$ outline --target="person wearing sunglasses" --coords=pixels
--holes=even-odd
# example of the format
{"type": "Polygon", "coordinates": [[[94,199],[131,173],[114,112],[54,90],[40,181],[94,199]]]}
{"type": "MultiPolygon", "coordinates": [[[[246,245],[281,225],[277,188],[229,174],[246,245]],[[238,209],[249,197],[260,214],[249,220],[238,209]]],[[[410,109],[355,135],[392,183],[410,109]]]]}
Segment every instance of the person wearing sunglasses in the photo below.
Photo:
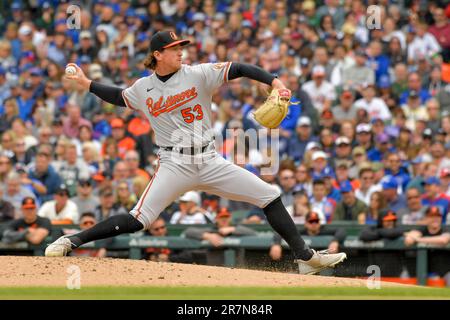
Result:
{"type": "MultiPolygon", "coordinates": [[[[161,248],[149,247],[144,250],[144,255],[146,260],[158,262],[190,263],[197,262],[195,259],[195,255],[194,251],[190,250],[177,250],[166,248],[161,248]]],[[[168,237],[168,231],[165,220],[161,216],[158,219],[154,221],[147,231],[146,235],[153,237],[168,237]]]]}
{"type": "MultiPolygon", "coordinates": [[[[106,257],[107,253],[106,247],[108,243],[112,241],[111,239],[107,239],[103,240],[96,241],[104,245],[100,249],[96,248],[77,248],[73,250],[70,254],[72,256],[83,257],[81,256],[92,257],[97,257],[99,258],[106,257]]],[[[62,229],[63,235],[70,235],[75,233],[89,229],[98,223],[94,213],[89,211],[85,211],[80,215],[79,225],[79,229],[62,229]]]]}

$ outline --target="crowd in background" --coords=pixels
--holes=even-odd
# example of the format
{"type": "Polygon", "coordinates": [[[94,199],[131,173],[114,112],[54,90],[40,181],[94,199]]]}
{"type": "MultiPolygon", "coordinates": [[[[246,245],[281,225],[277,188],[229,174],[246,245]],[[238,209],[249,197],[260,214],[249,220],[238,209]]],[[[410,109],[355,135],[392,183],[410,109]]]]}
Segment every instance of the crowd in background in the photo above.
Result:
{"type": "MultiPolygon", "coordinates": [[[[24,206],[34,207],[39,217],[48,218],[54,224],[74,224],[88,220],[93,223],[132,209],[148,184],[157,166],[157,151],[151,126],[142,114],[106,103],[90,93],[81,90],[62,76],[68,62],[77,63],[89,78],[102,83],[126,88],[140,78],[152,74],[142,63],[148,53],[151,35],[158,30],[170,29],[193,42],[183,52],[184,63],[192,64],[234,61],[258,65],[280,78],[293,93],[292,105],[279,130],[272,131],[279,143],[278,154],[271,154],[262,148],[248,149],[242,155],[235,152],[240,130],[261,129],[251,114],[267,97],[268,86],[243,78],[226,83],[214,94],[212,108],[215,133],[225,139],[216,149],[228,160],[237,162],[269,183],[279,186],[283,201],[296,223],[303,224],[312,213],[323,224],[343,220],[372,225],[394,220],[400,224],[427,224],[427,211],[446,223],[450,204],[450,6],[443,1],[391,1],[331,0],[325,1],[143,0],[41,1],[1,2],[0,10],[0,223],[25,217],[24,206]],[[72,4],[80,4],[80,29],[69,29],[67,7],[72,4]],[[366,7],[378,4],[380,26],[368,27],[366,7]],[[262,174],[262,167],[275,158],[281,159],[279,171],[273,174],[262,174]]],[[[203,224],[214,222],[219,211],[245,211],[243,223],[265,223],[265,217],[261,209],[193,191],[186,194],[161,214],[166,223],[203,224]]]]}

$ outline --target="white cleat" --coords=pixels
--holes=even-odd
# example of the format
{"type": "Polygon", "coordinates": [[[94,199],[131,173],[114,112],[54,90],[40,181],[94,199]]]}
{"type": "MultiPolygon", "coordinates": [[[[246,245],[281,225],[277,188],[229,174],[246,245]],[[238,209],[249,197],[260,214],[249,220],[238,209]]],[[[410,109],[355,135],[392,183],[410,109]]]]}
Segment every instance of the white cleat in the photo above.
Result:
{"type": "Polygon", "coordinates": [[[48,257],[61,257],[65,256],[70,252],[72,251],[72,244],[70,240],[66,237],[62,236],[48,246],[45,251],[45,256],[48,257]]]}
{"type": "Polygon", "coordinates": [[[327,250],[319,251],[312,250],[314,253],[311,259],[306,261],[298,259],[294,261],[297,262],[299,267],[299,273],[303,275],[310,275],[318,273],[322,270],[331,267],[333,267],[345,260],[347,256],[343,253],[330,254],[327,250]]]}

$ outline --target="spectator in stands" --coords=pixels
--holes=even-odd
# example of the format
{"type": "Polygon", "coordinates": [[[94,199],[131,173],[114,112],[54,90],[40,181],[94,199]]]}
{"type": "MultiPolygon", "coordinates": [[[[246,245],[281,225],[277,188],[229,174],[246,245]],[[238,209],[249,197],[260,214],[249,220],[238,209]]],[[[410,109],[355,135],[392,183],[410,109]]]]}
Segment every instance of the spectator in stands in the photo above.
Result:
{"type": "Polygon", "coordinates": [[[401,209],[407,207],[406,200],[403,194],[398,193],[399,186],[396,179],[392,175],[388,175],[383,178],[381,183],[382,187],[383,196],[384,196],[387,202],[387,207],[393,211],[397,212],[401,209]]]}
{"type": "Polygon", "coordinates": [[[281,198],[283,203],[286,207],[291,206],[293,205],[294,201],[293,191],[296,184],[295,175],[294,171],[293,170],[289,168],[285,168],[285,169],[280,170],[279,177],[279,181],[282,192],[281,194],[281,198]]]}
{"type": "Polygon", "coordinates": [[[298,162],[303,158],[307,144],[312,141],[318,141],[317,137],[313,136],[311,126],[311,121],[308,117],[302,116],[297,121],[296,133],[289,139],[288,143],[287,152],[290,158],[297,162],[298,162]]]}
{"type": "Polygon", "coordinates": [[[419,229],[410,231],[411,232],[406,233],[404,241],[406,246],[411,246],[420,243],[439,246],[447,246],[450,242],[450,233],[444,230],[442,225],[443,221],[443,217],[438,207],[432,206],[427,209],[425,216],[426,225],[419,229]]]}
{"type": "Polygon", "coordinates": [[[117,182],[117,184],[115,198],[115,206],[119,208],[121,207],[128,212],[134,207],[137,201],[136,197],[130,190],[130,188],[128,182],[124,180],[117,182]]]}
{"type": "Polygon", "coordinates": [[[369,207],[371,196],[375,191],[380,191],[380,188],[374,184],[374,172],[372,166],[368,166],[362,168],[359,172],[360,187],[355,190],[355,194],[357,198],[364,202],[369,207]]]}
{"type": "Polygon", "coordinates": [[[35,198],[33,192],[31,191],[22,184],[22,180],[20,175],[15,171],[10,171],[7,176],[5,182],[5,191],[3,195],[3,200],[4,200],[12,204],[15,209],[16,217],[20,217],[20,212],[21,204],[24,198],[29,197],[35,198]]]}
{"type": "Polygon", "coordinates": [[[342,201],[338,202],[334,213],[333,220],[338,221],[342,220],[349,221],[357,221],[360,214],[364,215],[368,213],[368,208],[365,203],[357,198],[350,182],[349,181],[345,181],[340,184],[340,191],[342,195],[342,201]]]}
{"type": "Polygon", "coordinates": [[[9,173],[12,169],[13,167],[12,162],[12,158],[10,157],[5,153],[0,153],[0,188],[5,186],[6,178],[9,173]]]}
{"type": "Polygon", "coordinates": [[[365,83],[362,88],[362,98],[355,101],[355,107],[358,109],[362,109],[366,111],[368,115],[372,118],[377,117],[383,120],[383,121],[391,119],[391,113],[386,104],[382,99],[376,96],[375,86],[373,84],[365,83]]]}
{"type": "Polygon", "coordinates": [[[367,152],[372,146],[372,129],[370,124],[366,123],[361,123],[356,126],[356,139],[358,146],[359,146],[363,147],[367,152]]]}
{"type": "Polygon", "coordinates": [[[51,220],[52,224],[75,224],[79,222],[79,216],[78,209],[75,203],[69,199],[69,192],[67,186],[62,184],[58,188],[55,193],[54,200],[46,201],[41,207],[38,212],[38,216],[47,218],[51,220]]]}
{"type": "Polygon", "coordinates": [[[6,222],[11,220],[14,219],[15,215],[15,209],[13,205],[9,202],[5,200],[4,201],[3,194],[4,192],[2,187],[0,187],[0,223],[6,222]]]}
{"type": "Polygon", "coordinates": [[[304,224],[306,215],[311,211],[311,206],[309,201],[309,197],[306,193],[305,190],[298,186],[293,190],[294,198],[294,202],[292,207],[287,207],[287,209],[291,215],[293,220],[295,224],[304,224]]]}
{"type": "MultiPolygon", "coordinates": [[[[64,235],[70,235],[90,228],[97,224],[97,220],[95,218],[95,213],[87,211],[81,214],[79,224],[79,229],[63,229],[62,231],[64,235]]],[[[70,256],[75,256],[79,257],[83,256],[92,257],[102,258],[107,256],[107,251],[105,247],[97,248],[85,248],[77,248],[70,252],[70,256]]],[[[102,243],[106,246],[111,239],[96,241],[96,245],[98,243],[102,243]]]]}
{"type": "Polygon", "coordinates": [[[401,224],[406,225],[420,225],[425,224],[426,221],[424,220],[427,207],[422,204],[421,199],[421,191],[417,188],[412,187],[407,189],[406,193],[407,203],[407,208],[400,209],[398,213],[399,220],[401,224]]]}
{"type": "Polygon", "coordinates": [[[347,86],[343,87],[342,91],[339,97],[339,104],[335,106],[331,109],[335,120],[338,124],[342,124],[344,120],[345,121],[350,121],[354,122],[356,118],[357,113],[357,109],[354,105],[355,98],[354,97],[354,92],[350,89],[351,88],[347,86]]]}
{"type": "Polygon", "coordinates": [[[382,211],[386,209],[387,205],[386,200],[381,191],[375,191],[370,198],[370,202],[368,206],[367,214],[360,214],[358,217],[358,223],[360,224],[373,225],[377,224],[380,215],[382,211]]]}
{"type": "Polygon", "coordinates": [[[368,227],[362,231],[359,237],[361,241],[373,241],[385,239],[389,240],[393,240],[397,239],[403,235],[403,230],[396,226],[397,220],[397,215],[394,211],[390,210],[386,210],[380,215],[378,220],[378,224],[375,226],[368,227]]]}
{"type": "Polygon", "coordinates": [[[334,206],[332,202],[327,198],[326,193],[326,188],[325,183],[323,179],[317,179],[313,181],[313,194],[310,199],[311,207],[312,211],[316,212],[320,217],[320,223],[325,224],[330,220],[333,215],[334,210],[334,206]]]}
{"type": "Polygon", "coordinates": [[[134,150],[136,143],[134,139],[130,137],[126,136],[126,130],[124,121],[120,118],[115,118],[110,123],[112,130],[112,136],[116,143],[118,148],[118,155],[122,160],[125,156],[126,152],[130,150],[134,150]]]}
{"type": "Polygon", "coordinates": [[[125,157],[124,158],[125,162],[128,166],[130,171],[129,178],[134,178],[138,176],[142,176],[147,179],[150,179],[150,175],[144,170],[140,168],[139,167],[140,162],[139,153],[135,150],[130,150],[125,153],[125,157]]]}
{"type": "MultiPolygon", "coordinates": [[[[328,226],[323,226],[320,221],[319,215],[313,211],[307,214],[305,219],[304,228],[301,232],[302,236],[314,237],[321,236],[333,236],[333,238],[330,242],[327,249],[331,253],[336,253],[340,251],[340,245],[342,245],[346,237],[346,231],[342,228],[335,228],[328,226]]],[[[276,261],[281,259],[282,255],[281,237],[277,233],[274,236],[274,243],[270,249],[269,254],[272,259],[276,261]]]]}
{"type": "Polygon", "coordinates": [[[101,189],[99,195],[100,199],[100,203],[97,207],[94,212],[96,219],[99,222],[104,220],[109,217],[120,214],[124,214],[129,213],[122,207],[117,207],[114,203],[114,194],[112,188],[108,187],[104,187],[106,188],[101,189]]]}
{"type": "Polygon", "coordinates": [[[82,126],[93,127],[90,121],[82,117],[80,107],[76,105],[70,104],[67,108],[67,118],[63,118],[63,131],[66,136],[73,139],[77,138],[79,135],[79,131],[82,126]]]}
{"type": "Polygon", "coordinates": [[[323,65],[315,65],[312,70],[312,80],[307,82],[302,86],[303,90],[307,92],[311,99],[315,108],[320,113],[325,110],[330,110],[333,102],[336,98],[334,89],[332,84],[325,79],[326,75],[326,71],[323,65]]]}
{"type": "Polygon", "coordinates": [[[49,219],[37,215],[37,207],[35,199],[30,197],[26,197],[22,200],[21,209],[21,218],[11,221],[6,230],[4,231],[2,241],[6,243],[13,243],[22,241],[26,241],[33,245],[41,244],[49,234],[51,230],[51,224],[49,219]]]}
{"type": "Polygon", "coordinates": [[[419,97],[422,104],[425,104],[431,97],[430,93],[425,89],[422,88],[422,83],[421,78],[419,74],[415,72],[408,74],[407,83],[408,88],[401,94],[399,101],[400,104],[404,104],[406,103],[411,91],[415,91],[418,92],[419,97]]]}
{"type": "Polygon", "coordinates": [[[442,216],[443,221],[445,224],[446,220],[450,205],[450,201],[448,199],[445,194],[440,191],[440,179],[434,176],[426,179],[425,182],[425,194],[423,194],[421,201],[423,205],[428,206],[434,206],[438,208],[442,216]]]}
{"type": "MultiPolygon", "coordinates": [[[[158,248],[150,247],[145,249],[145,259],[148,260],[158,262],[194,263],[194,252],[191,250],[177,250],[166,248],[158,248]]],[[[151,225],[148,230],[148,235],[154,237],[164,237],[168,236],[168,231],[165,222],[163,218],[159,217],[151,225]]]]}
{"type": "Polygon", "coordinates": [[[296,172],[296,178],[297,186],[298,186],[305,191],[308,196],[312,196],[312,181],[308,168],[303,164],[301,164],[297,167],[296,172]]]}
{"type": "Polygon", "coordinates": [[[365,84],[369,84],[370,85],[375,83],[375,73],[372,69],[367,66],[367,54],[364,49],[361,48],[355,51],[355,60],[356,64],[344,70],[342,79],[343,85],[348,86],[353,90],[360,92],[365,84]]]}
{"type": "Polygon", "coordinates": [[[76,193],[77,181],[82,180],[86,180],[90,178],[89,168],[87,164],[81,159],[77,158],[77,152],[76,145],[72,143],[68,143],[66,146],[64,159],[65,159],[57,170],[60,177],[61,177],[62,181],[67,187],[69,191],[69,194],[72,198],[76,193]]]}
{"type": "Polygon", "coordinates": [[[386,161],[385,174],[392,176],[396,180],[399,187],[398,192],[403,194],[410,180],[410,176],[408,170],[403,166],[399,155],[395,152],[392,152],[386,155],[386,161]]]}
{"type": "Polygon", "coordinates": [[[171,218],[170,221],[171,224],[205,224],[210,222],[209,214],[205,210],[201,208],[201,199],[199,193],[194,191],[187,192],[179,198],[179,211],[175,212],[171,218]]]}
{"type": "Polygon", "coordinates": [[[29,177],[33,180],[35,179],[39,181],[44,187],[36,187],[37,192],[40,200],[44,202],[52,199],[58,187],[62,182],[60,177],[53,168],[50,164],[52,156],[48,148],[44,148],[41,146],[37,153],[33,166],[29,173],[29,177]]]}
{"type": "Polygon", "coordinates": [[[450,167],[450,157],[446,156],[446,148],[444,145],[444,143],[437,140],[435,140],[431,145],[430,152],[433,158],[433,163],[437,165],[437,170],[439,173],[442,169],[450,167]]]}
{"type": "Polygon", "coordinates": [[[184,233],[186,237],[198,240],[206,240],[214,246],[212,247],[218,247],[222,246],[225,237],[233,237],[249,236],[256,235],[256,231],[249,228],[241,225],[233,226],[231,222],[232,222],[232,215],[226,208],[222,208],[217,215],[215,219],[215,223],[214,227],[200,228],[202,227],[191,227],[186,229],[184,233]]]}
{"type": "Polygon", "coordinates": [[[70,199],[77,205],[78,212],[82,214],[86,212],[94,212],[97,207],[100,203],[98,197],[93,194],[93,189],[92,180],[89,179],[85,180],[79,180],[78,183],[76,196],[70,199]]]}

